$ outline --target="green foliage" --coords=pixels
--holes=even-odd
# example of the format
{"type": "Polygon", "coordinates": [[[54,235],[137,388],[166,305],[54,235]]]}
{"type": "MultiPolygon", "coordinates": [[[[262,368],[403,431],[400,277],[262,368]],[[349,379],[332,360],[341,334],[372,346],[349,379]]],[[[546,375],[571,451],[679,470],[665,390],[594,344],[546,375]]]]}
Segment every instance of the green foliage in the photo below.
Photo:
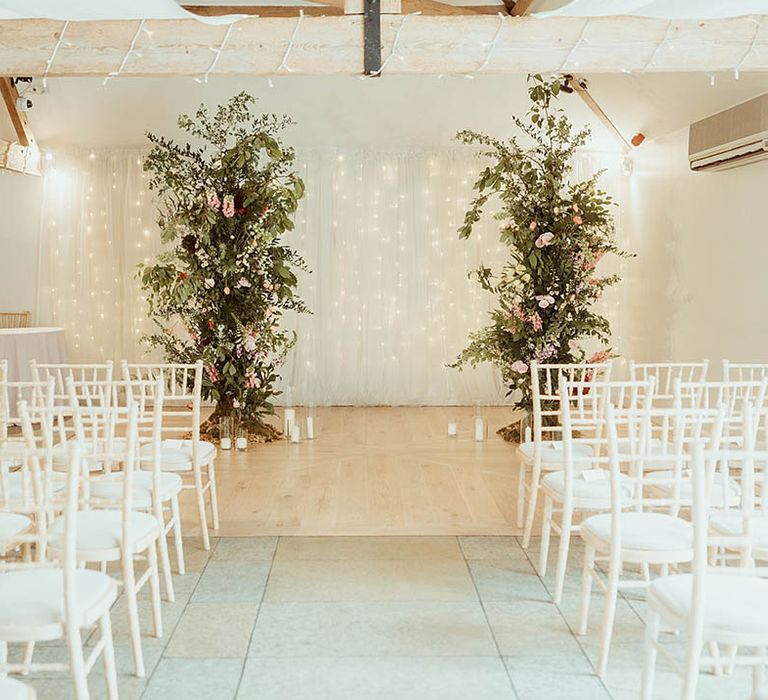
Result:
{"type": "Polygon", "coordinates": [[[140,279],[148,300],[149,313],[160,329],[144,339],[152,346],[162,348],[169,362],[205,361],[204,397],[216,400],[218,415],[234,414],[251,423],[262,415],[272,413],[278,370],[296,338],[279,327],[282,311],[307,312],[304,304],[296,295],[296,269],[307,269],[301,256],[280,241],[282,235],[293,229],[292,217],[304,192],[304,183],[293,171],[294,151],[280,143],[280,132],[292,122],[286,117],[252,114],[254,98],[243,92],[218,107],[213,117],[203,105],[193,116],[181,115],[177,124],[196,143],[180,145],[170,139],[150,133],[146,134],[153,146],[143,166],[150,174],[150,185],[162,202],[158,220],[165,249],[153,264],[140,266],[140,279]]]}
{"type": "MultiPolygon", "coordinates": [[[[471,334],[469,345],[460,354],[452,367],[491,362],[499,367],[510,394],[520,391],[517,407],[531,410],[530,362],[567,363],[583,361],[586,356],[578,341],[590,336],[605,344],[611,339],[609,321],[591,310],[606,288],[619,282],[618,276],[597,277],[595,267],[605,254],[628,255],[616,247],[610,197],[596,186],[601,172],[582,182],[570,183],[571,160],[577,149],[589,141],[589,129],[575,131],[563,111],[555,105],[560,89],[560,79],[545,80],[538,74],[529,77],[529,95],[532,103],[526,120],[513,116],[514,124],[533,141],[533,147],[522,147],[515,136],[505,141],[472,131],[460,131],[456,138],[463,143],[482,146],[479,156],[490,159],[490,164],[482,170],[473,186],[477,193],[458,231],[460,238],[468,239],[491,197],[498,197],[501,207],[495,217],[502,222],[499,230],[500,240],[508,249],[508,259],[497,273],[484,266],[471,273],[483,289],[495,295],[498,305],[491,315],[492,324],[471,334]]],[[[609,348],[589,358],[596,362],[610,356],[609,348]]]]}

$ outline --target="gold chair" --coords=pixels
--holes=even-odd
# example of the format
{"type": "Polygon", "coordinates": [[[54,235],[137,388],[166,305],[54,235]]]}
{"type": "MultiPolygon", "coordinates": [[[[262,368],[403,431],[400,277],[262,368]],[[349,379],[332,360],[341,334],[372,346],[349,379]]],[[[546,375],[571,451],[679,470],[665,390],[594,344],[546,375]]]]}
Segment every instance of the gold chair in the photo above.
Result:
{"type": "Polygon", "coordinates": [[[27,328],[30,324],[30,311],[24,311],[22,312],[0,312],[0,328],[27,328]]]}

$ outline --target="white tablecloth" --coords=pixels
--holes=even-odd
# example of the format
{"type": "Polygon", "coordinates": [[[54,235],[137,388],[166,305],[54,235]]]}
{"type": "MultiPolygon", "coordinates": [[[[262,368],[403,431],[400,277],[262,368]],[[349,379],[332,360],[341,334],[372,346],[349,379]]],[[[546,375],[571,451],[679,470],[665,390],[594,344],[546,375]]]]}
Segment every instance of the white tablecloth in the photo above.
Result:
{"type": "MultiPolygon", "coordinates": [[[[0,360],[8,360],[8,381],[27,381],[32,379],[29,364],[32,359],[42,363],[61,363],[67,361],[67,356],[63,329],[56,327],[33,327],[14,329],[0,329],[0,360]]],[[[15,414],[17,396],[14,391],[9,397],[9,406],[12,414],[15,414]]]]}

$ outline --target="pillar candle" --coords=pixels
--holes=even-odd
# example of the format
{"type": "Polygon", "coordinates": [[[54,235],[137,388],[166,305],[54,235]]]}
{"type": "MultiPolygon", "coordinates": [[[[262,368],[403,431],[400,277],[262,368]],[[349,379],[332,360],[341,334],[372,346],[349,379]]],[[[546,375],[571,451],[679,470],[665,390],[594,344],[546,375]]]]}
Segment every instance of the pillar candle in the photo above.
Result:
{"type": "Polygon", "coordinates": [[[291,434],[291,429],[295,421],[295,409],[291,408],[285,408],[284,411],[283,432],[289,438],[291,434]]]}
{"type": "Polygon", "coordinates": [[[484,441],[484,423],[482,417],[476,417],[475,420],[475,433],[474,437],[475,441],[484,441]]]}
{"type": "Polygon", "coordinates": [[[306,439],[310,440],[314,439],[314,433],[313,416],[307,416],[306,421],[306,439]]]}

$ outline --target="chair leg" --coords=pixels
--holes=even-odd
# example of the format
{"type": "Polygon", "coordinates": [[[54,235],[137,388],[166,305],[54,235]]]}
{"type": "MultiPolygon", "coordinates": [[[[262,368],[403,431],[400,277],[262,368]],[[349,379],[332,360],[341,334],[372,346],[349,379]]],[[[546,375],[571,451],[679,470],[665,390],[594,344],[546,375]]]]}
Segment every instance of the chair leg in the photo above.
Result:
{"type": "Polygon", "coordinates": [[[681,700],[695,700],[699,673],[700,659],[700,637],[695,633],[689,636],[688,643],[686,665],[681,700]]]}
{"type": "Polygon", "coordinates": [[[601,633],[601,645],[596,670],[599,677],[604,680],[606,674],[616,610],[618,595],[618,585],[621,562],[612,560],[609,566],[608,579],[605,595],[605,607],[601,633]]]}
{"type": "Polygon", "coordinates": [[[104,641],[103,656],[103,664],[107,695],[107,700],[118,700],[118,692],[116,668],[110,616],[110,612],[108,610],[99,621],[101,637],[104,641]]]}
{"type": "Polygon", "coordinates": [[[83,652],[82,641],[79,628],[67,632],[67,642],[69,658],[70,671],[72,678],[75,700],[89,700],[89,692],[87,682],[87,677],[83,652]]]}
{"type": "Polygon", "coordinates": [[[646,629],[644,663],[641,684],[641,700],[651,700],[653,695],[653,691],[656,663],[658,651],[657,647],[660,627],[660,616],[655,611],[649,610],[649,617],[646,629]]]}
{"type": "Polygon", "coordinates": [[[518,474],[517,495],[516,525],[519,530],[523,529],[525,522],[525,479],[527,471],[527,465],[525,461],[521,461],[521,462],[518,474]]]}
{"type": "Polygon", "coordinates": [[[535,516],[541,471],[540,466],[533,465],[530,486],[530,491],[526,508],[526,520],[522,544],[523,548],[528,548],[530,542],[535,516]]]}
{"type": "Polygon", "coordinates": [[[595,549],[587,544],[585,550],[582,572],[580,610],[577,632],[580,636],[587,633],[589,613],[593,580],[592,573],[594,569],[595,559],[595,549]]]}
{"type": "Polygon", "coordinates": [[[546,574],[550,540],[552,513],[553,509],[553,503],[550,495],[545,495],[541,529],[540,553],[538,570],[539,576],[544,577],[546,574]]]}
{"type": "Polygon", "coordinates": [[[137,597],[134,565],[132,556],[128,555],[123,557],[123,571],[124,593],[128,610],[129,626],[132,650],[134,661],[135,676],[142,678],[145,677],[145,669],[142,650],[137,597]]]}
{"type": "MultiPolygon", "coordinates": [[[[25,644],[24,652],[23,661],[24,666],[28,667],[32,664],[34,653],[35,646],[35,642],[31,641],[25,644]]],[[[23,671],[21,675],[28,675],[29,671],[28,668],[23,671]]]]}
{"type": "Polygon", "coordinates": [[[147,550],[148,562],[150,572],[149,581],[152,604],[152,609],[154,632],[154,637],[161,638],[163,635],[161,605],[160,586],[159,582],[158,563],[157,546],[156,542],[152,542],[147,550]]]}
{"type": "Polygon", "coordinates": [[[171,499],[171,510],[174,523],[173,529],[178,572],[180,576],[185,574],[185,566],[182,535],[182,529],[178,499],[178,494],[171,499]]]}
{"type": "Polygon", "coordinates": [[[167,540],[165,534],[165,523],[161,507],[158,514],[160,529],[160,535],[158,539],[159,556],[166,595],[166,599],[170,602],[175,602],[175,597],[167,540]]]}
{"type": "MultiPolygon", "coordinates": [[[[706,643],[706,647],[709,655],[715,660],[719,662],[720,656],[718,643],[710,640],[706,643]]],[[[719,677],[723,675],[723,667],[721,663],[716,663],[712,669],[714,675],[719,677]]]]}
{"type": "Polygon", "coordinates": [[[199,468],[194,471],[194,478],[200,524],[204,550],[210,551],[210,540],[208,530],[206,508],[202,480],[199,468]]]}
{"type": "MultiPolygon", "coordinates": [[[[752,679],[753,685],[753,692],[755,697],[764,684],[765,678],[765,669],[762,664],[758,664],[753,667],[752,679]]],[[[764,657],[766,651],[765,647],[760,647],[755,649],[755,655],[764,657]]]]}
{"type": "Polygon", "coordinates": [[[208,466],[208,481],[212,520],[212,526],[215,531],[219,530],[219,514],[216,483],[215,472],[215,467],[212,461],[208,466]]]}
{"type": "Polygon", "coordinates": [[[555,604],[559,605],[561,601],[564,587],[570,543],[573,515],[572,510],[563,508],[561,522],[561,530],[556,573],[556,579],[553,600],[555,604]]]}

